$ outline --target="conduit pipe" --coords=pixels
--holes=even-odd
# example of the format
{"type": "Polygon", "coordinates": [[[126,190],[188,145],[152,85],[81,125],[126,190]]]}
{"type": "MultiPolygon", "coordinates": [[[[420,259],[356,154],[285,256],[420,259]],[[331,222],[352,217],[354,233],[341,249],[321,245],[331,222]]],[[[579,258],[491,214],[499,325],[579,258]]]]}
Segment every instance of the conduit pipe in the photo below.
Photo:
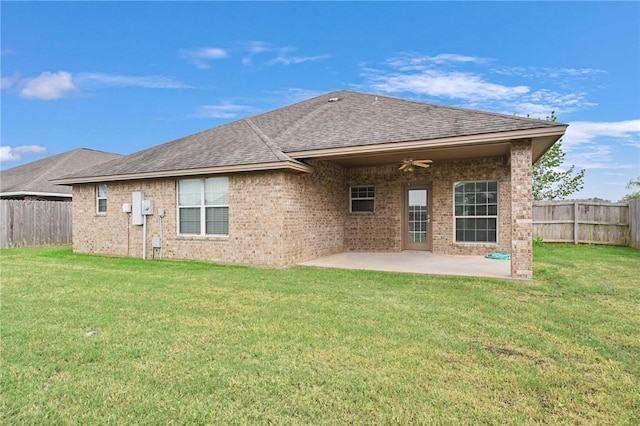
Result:
{"type": "Polygon", "coordinates": [[[146,261],[146,250],[147,230],[147,215],[143,215],[143,235],[142,254],[142,259],[146,261]]]}

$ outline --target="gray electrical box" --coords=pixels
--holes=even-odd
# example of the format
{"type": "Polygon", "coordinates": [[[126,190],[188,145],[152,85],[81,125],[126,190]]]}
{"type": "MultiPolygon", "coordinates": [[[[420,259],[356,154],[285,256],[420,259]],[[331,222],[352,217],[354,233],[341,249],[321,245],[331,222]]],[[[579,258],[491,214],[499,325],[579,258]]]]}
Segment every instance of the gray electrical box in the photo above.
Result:
{"type": "Polygon", "coordinates": [[[143,225],[143,218],[141,210],[142,208],[143,193],[140,191],[136,191],[132,193],[132,211],[131,220],[133,225],[143,225]]]}
{"type": "Polygon", "coordinates": [[[161,248],[162,246],[162,242],[160,237],[158,236],[153,236],[152,239],[152,248],[161,248]]]}
{"type": "Polygon", "coordinates": [[[141,214],[144,215],[153,215],[154,211],[154,202],[151,200],[143,200],[142,203],[141,214]]]}

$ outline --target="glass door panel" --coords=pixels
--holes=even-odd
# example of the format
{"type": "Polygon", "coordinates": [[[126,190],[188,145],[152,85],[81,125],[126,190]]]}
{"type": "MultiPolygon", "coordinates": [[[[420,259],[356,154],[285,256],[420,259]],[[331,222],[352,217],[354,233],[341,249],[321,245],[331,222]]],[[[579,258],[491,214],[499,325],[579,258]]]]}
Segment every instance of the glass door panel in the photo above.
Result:
{"type": "Polygon", "coordinates": [[[407,189],[406,196],[406,220],[405,227],[406,231],[405,240],[405,248],[416,250],[429,250],[430,246],[429,231],[430,214],[428,202],[428,191],[425,187],[418,189],[407,189]]]}

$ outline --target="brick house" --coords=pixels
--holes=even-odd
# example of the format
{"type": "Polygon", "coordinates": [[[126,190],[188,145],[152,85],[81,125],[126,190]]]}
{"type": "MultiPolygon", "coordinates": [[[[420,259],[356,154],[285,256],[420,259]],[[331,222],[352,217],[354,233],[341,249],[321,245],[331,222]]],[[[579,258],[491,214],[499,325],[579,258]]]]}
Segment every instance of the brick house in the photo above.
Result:
{"type": "Polygon", "coordinates": [[[63,174],[79,170],[86,167],[92,167],[104,162],[122,157],[118,154],[83,148],[79,148],[18,166],[0,171],[0,199],[27,200],[71,201],[72,195],[72,187],[67,185],[55,185],[48,181],[63,174]]]}
{"type": "Polygon", "coordinates": [[[73,186],[74,251],[88,253],[186,259],[281,267],[344,251],[376,251],[429,250],[435,253],[481,255],[498,251],[512,253],[511,270],[513,278],[532,279],[532,164],[562,136],[567,126],[555,122],[435,105],[350,91],[338,91],[208,130],[126,156],[88,170],[58,178],[53,182],[73,186]],[[153,201],[153,205],[139,207],[141,199],[153,201]],[[133,213],[122,212],[128,209],[133,202],[133,213]]]}

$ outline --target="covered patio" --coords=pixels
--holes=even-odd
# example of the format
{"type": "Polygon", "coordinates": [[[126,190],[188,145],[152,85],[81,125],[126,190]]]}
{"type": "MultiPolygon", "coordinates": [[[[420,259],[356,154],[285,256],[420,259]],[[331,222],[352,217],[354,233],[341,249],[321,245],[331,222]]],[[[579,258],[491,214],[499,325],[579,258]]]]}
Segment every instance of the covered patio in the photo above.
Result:
{"type": "Polygon", "coordinates": [[[396,272],[437,275],[484,277],[512,280],[511,273],[511,262],[507,260],[488,259],[482,256],[466,255],[453,255],[437,254],[427,251],[406,250],[399,252],[345,252],[318,258],[298,264],[304,266],[396,272]]]}

